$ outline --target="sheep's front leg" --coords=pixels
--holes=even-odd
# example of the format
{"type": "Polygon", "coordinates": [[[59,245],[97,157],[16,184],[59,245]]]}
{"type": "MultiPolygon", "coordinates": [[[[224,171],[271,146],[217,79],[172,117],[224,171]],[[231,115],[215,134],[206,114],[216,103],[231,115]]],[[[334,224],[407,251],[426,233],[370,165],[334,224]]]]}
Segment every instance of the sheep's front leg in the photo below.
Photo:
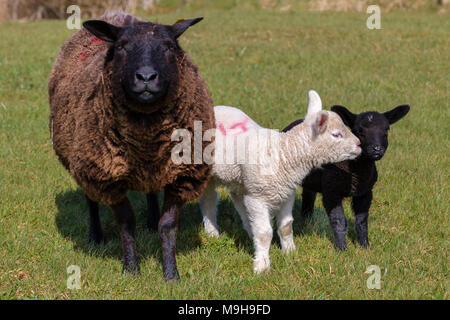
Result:
{"type": "Polygon", "coordinates": [[[150,232],[156,232],[158,229],[158,224],[160,217],[159,203],[158,198],[158,194],[156,193],[150,193],[146,195],[147,199],[147,214],[148,212],[147,221],[147,226],[150,232]]]}
{"type": "Polygon", "coordinates": [[[253,236],[253,241],[255,249],[253,269],[255,273],[261,273],[270,269],[270,262],[269,251],[273,233],[270,221],[270,214],[266,205],[258,199],[248,196],[244,196],[244,200],[243,202],[246,209],[249,214],[248,219],[250,225],[251,233],[253,236]]]}
{"type": "Polygon", "coordinates": [[[282,250],[285,254],[295,250],[295,246],[293,238],[293,230],[292,223],[293,225],[292,209],[294,205],[295,199],[295,193],[291,194],[284,204],[281,207],[277,215],[277,223],[278,227],[277,230],[280,240],[282,250]]]}
{"type": "Polygon", "coordinates": [[[201,211],[203,216],[203,222],[205,231],[208,235],[216,237],[219,236],[219,232],[217,222],[217,206],[218,198],[217,193],[215,190],[215,184],[211,178],[203,194],[200,198],[199,202],[201,211]]]}
{"type": "Polygon", "coordinates": [[[347,222],[342,205],[342,198],[327,195],[325,192],[323,195],[323,203],[329,217],[330,224],[334,234],[335,247],[339,250],[346,250],[347,248],[346,238],[347,230],[347,222]]]}
{"type": "Polygon", "coordinates": [[[312,215],[314,211],[314,205],[316,197],[316,192],[308,190],[304,188],[303,187],[302,196],[302,201],[301,214],[304,216],[312,216],[312,215]]]}
{"type": "Polygon", "coordinates": [[[362,196],[357,197],[353,197],[352,206],[354,211],[355,217],[355,229],[357,234],[357,238],[360,245],[364,248],[369,248],[368,231],[368,223],[369,209],[371,205],[372,197],[372,191],[369,192],[362,196]]]}
{"type": "Polygon", "coordinates": [[[133,274],[139,274],[140,270],[136,252],[135,238],[135,234],[136,222],[134,213],[129,201],[126,197],[125,200],[116,205],[112,205],[111,208],[118,226],[122,242],[123,250],[123,271],[133,274]]]}
{"type": "Polygon", "coordinates": [[[159,222],[158,230],[162,244],[163,274],[166,280],[179,280],[179,275],[176,263],[176,242],[177,234],[178,214],[184,203],[180,203],[177,197],[171,195],[166,188],[164,197],[163,214],[159,222]]]}
{"type": "Polygon", "coordinates": [[[100,244],[103,240],[104,242],[104,237],[100,219],[99,214],[99,203],[92,200],[86,195],[90,219],[89,240],[91,242],[96,244],[100,244]]]}

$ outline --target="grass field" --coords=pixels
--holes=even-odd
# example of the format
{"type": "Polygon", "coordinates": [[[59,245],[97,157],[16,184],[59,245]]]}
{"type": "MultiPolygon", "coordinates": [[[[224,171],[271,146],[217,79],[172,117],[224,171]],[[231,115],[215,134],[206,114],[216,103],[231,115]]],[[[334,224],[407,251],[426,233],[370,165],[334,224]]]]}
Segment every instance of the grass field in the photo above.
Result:
{"type": "Polygon", "coordinates": [[[0,24],[0,299],[43,299],[394,299],[416,298],[449,299],[449,206],[450,16],[427,12],[394,12],[382,14],[382,30],[367,30],[365,13],[329,13],[260,11],[249,8],[241,10],[219,10],[213,9],[160,14],[145,17],[162,23],[172,23],[179,17],[205,16],[205,20],[183,35],[180,43],[199,67],[210,88],[215,103],[240,107],[261,125],[279,129],[305,115],[309,88],[318,91],[326,107],[340,103],[356,113],[368,110],[386,111],[400,104],[411,104],[411,112],[391,128],[389,150],[378,164],[380,178],[375,188],[369,224],[370,250],[364,251],[356,245],[349,200],[344,203],[349,222],[349,250],[340,254],[333,249],[331,230],[319,197],[313,218],[305,221],[298,216],[302,200],[298,197],[294,210],[294,231],[297,250],[288,256],[282,255],[276,235],[271,248],[272,269],[269,274],[257,275],[252,274],[252,246],[226,191],[222,191],[219,209],[219,223],[222,233],[219,239],[208,238],[203,231],[197,202],[186,205],[180,216],[177,256],[181,279],[177,284],[167,284],[162,277],[160,239],[145,228],[145,197],[132,191],[131,198],[137,217],[137,248],[141,263],[141,277],[122,276],[121,249],[119,236],[108,208],[100,209],[108,243],[96,248],[87,244],[88,215],[82,192],[54,155],[49,135],[47,81],[51,67],[62,43],[73,31],[67,30],[64,21],[0,24]],[[374,264],[381,268],[381,290],[368,290],[366,268],[374,264]],[[68,265],[78,265],[81,269],[81,290],[66,289],[68,265]]]}

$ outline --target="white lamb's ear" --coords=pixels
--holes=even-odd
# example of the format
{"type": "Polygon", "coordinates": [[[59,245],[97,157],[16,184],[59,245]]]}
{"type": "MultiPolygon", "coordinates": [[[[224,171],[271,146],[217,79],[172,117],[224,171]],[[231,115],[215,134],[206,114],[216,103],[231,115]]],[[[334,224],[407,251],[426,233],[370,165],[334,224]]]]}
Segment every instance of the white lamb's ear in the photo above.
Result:
{"type": "Polygon", "coordinates": [[[314,114],[312,124],[311,122],[311,127],[313,135],[313,138],[317,137],[318,135],[322,134],[326,131],[328,123],[329,117],[329,115],[327,111],[322,110],[314,114]]]}
{"type": "Polygon", "coordinates": [[[307,115],[312,115],[322,110],[322,104],[321,99],[317,92],[313,90],[310,90],[308,94],[309,96],[309,102],[308,106],[307,115]]]}

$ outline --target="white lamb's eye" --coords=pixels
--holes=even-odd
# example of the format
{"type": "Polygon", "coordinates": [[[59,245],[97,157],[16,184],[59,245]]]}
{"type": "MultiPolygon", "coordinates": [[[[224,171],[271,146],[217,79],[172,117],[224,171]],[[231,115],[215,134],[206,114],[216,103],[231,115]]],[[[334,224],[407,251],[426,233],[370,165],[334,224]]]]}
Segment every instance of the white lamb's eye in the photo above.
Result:
{"type": "Polygon", "coordinates": [[[332,132],[332,136],[336,138],[342,138],[342,134],[339,132],[332,132]]]}

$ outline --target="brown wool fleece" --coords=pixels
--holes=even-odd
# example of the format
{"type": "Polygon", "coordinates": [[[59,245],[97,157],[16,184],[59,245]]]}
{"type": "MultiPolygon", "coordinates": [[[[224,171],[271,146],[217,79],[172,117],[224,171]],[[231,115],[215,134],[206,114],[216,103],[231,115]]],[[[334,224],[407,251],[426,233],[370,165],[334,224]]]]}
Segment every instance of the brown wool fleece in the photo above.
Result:
{"type": "MultiPolygon", "coordinates": [[[[206,84],[199,74],[193,62],[183,53],[177,57],[180,78],[173,81],[179,84],[176,94],[166,98],[158,110],[150,114],[133,112],[127,106],[125,97],[119,97],[112,89],[111,62],[107,58],[110,44],[95,37],[85,29],[81,29],[64,43],[53,67],[49,81],[50,123],[54,149],[60,160],[81,187],[88,197],[95,201],[111,205],[119,203],[125,199],[127,190],[134,190],[146,193],[159,191],[163,188],[182,203],[193,200],[202,193],[211,174],[211,165],[204,164],[174,164],[171,159],[171,150],[179,141],[171,142],[171,135],[175,129],[186,128],[193,134],[194,121],[202,121],[202,132],[215,127],[213,104],[206,84]]],[[[122,13],[105,14],[101,19],[117,26],[124,26],[141,20],[135,17],[122,13]]],[[[203,149],[211,142],[202,142],[203,149]]],[[[192,156],[194,142],[192,138],[192,156]]]]}

